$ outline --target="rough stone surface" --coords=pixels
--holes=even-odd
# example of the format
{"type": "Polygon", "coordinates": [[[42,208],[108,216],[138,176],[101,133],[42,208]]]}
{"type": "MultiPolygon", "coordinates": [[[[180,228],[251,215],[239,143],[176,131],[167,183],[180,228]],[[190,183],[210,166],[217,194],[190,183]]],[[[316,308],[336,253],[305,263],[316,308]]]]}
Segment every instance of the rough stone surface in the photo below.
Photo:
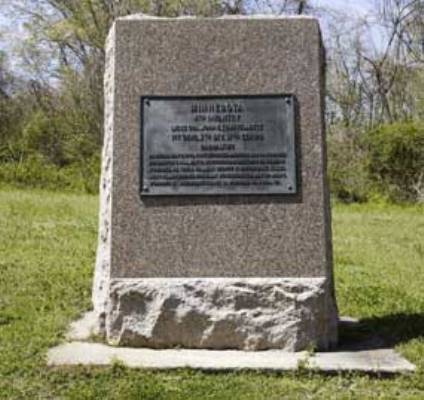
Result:
{"type": "Polygon", "coordinates": [[[389,374],[412,373],[416,370],[415,366],[399,355],[392,349],[381,349],[369,351],[318,353],[311,355],[306,352],[286,352],[279,350],[271,350],[259,352],[249,352],[230,350],[161,350],[125,348],[112,347],[96,343],[88,343],[75,342],[63,344],[48,351],[48,366],[79,365],[95,365],[106,366],[118,361],[129,367],[137,368],[160,369],[190,368],[206,370],[237,370],[244,369],[274,371],[285,371],[296,370],[300,367],[328,373],[351,372],[359,372],[377,374],[389,374]]]}
{"type": "Polygon", "coordinates": [[[319,348],[326,349],[335,345],[336,327],[331,324],[335,313],[325,279],[314,278],[308,279],[268,279],[264,278],[232,279],[174,279],[113,280],[110,291],[112,309],[108,310],[107,335],[111,343],[136,347],[166,348],[171,347],[258,350],[275,348],[296,351],[315,345],[319,348]]]}
{"type": "Polygon", "coordinates": [[[115,95],[115,46],[114,48],[115,30],[113,26],[108,36],[105,47],[106,57],[104,84],[105,110],[105,125],[102,156],[101,174],[99,191],[100,195],[98,241],[95,270],[93,285],[92,300],[94,308],[94,313],[98,322],[97,330],[104,331],[109,289],[109,282],[111,270],[111,237],[112,187],[113,151],[114,112],[113,107],[115,95]]]}
{"type": "Polygon", "coordinates": [[[310,18],[291,18],[161,19],[137,16],[117,20],[108,37],[106,49],[105,96],[105,135],[102,166],[99,242],[93,291],[93,300],[98,329],[105,333],[108,342],[167,347],[174,344],[174,335],[167,336],[165,327],[176,328],[179,345],[198,347],[273,348],[300,349],[316,344],[324,348],[337,340],[337,315],[332,276],[331,230],[328,193],[325,177],[325,147],[323,117],[324,58],[318,22],[310,18]],[[295,94],[298,105],[298,129],[299,195],[289,199],[279,196],[229,196],[140,198],[140,97],[148,95],[218,95],[278,94],[295,94]],[[198,297],[194,287],[177,285],[169,289],[173,296],[167,297],[161,289],[150,291],[151,301],[143,291],[151,278],[210,278],[267,279],[266,287],[250,283],[244,288],[204,284],[198,297]],[[290,293],[290,288],[281,283],[282,278],[301,279],[297,298],[283,295],[273,306],[268,299],[273,290],[290,293]],[[240,293],[244,293],[245,311],[235,310],[240,293]],[[321,289],[309,287],[309,277],[321,280],[321,289]],[[185,325],[191,315],[199,319],[190,323],[195,329],[184,338],[189,328],[185,325]],[[158,309],[161,299],[167,299],[162,310],[158,309]],[[134,300],[129,297],[128,290],[135,290],[134,300]],[[142,315],[153,319],[140,321],[142,315]],[[283,324],[277,327],[277,318],[283,324]]]}

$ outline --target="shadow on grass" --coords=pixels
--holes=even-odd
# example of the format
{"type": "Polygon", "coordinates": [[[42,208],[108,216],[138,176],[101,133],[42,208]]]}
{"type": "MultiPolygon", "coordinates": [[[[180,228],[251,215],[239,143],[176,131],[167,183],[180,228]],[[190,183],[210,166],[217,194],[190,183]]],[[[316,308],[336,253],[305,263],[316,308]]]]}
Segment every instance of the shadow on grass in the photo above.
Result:
{"type": "Polygon", "coordinates": [[[393,347],[399,344],[405,343],[413,339],[424,337],[424,313],[404,314],[406,313],[398,313],[367,318],[357,321],[348,321],[342,320],[339,324],[339,345],[337,350],[347,350],[351,351],[360,350],[369,350],[393,347]]]}

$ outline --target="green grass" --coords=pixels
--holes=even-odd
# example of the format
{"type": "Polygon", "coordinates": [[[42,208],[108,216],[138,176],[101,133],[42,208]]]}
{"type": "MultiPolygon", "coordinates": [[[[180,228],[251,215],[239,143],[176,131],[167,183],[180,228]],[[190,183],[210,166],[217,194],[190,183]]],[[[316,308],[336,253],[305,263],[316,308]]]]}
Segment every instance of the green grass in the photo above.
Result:
{"type": "Polygon", "coordinates": [[[350,206],[335,205],[333,215],[334,247],[337,294],[341,314],[363,318],[366,329],[378,332],[397,347],[404,355],[418,366],[418,372],[411,375],[389,379],[357,375],[328,376],[303,372],[280,374],[246,372],[230,373],[205,373],[187,370],[160,372],[127,369],[119,365],[107,368],[75,368],[47,369],[45,361],[47,349],[61,341],[68,323],[90,307],[91,279],[95,255],[97,222],[97,198],[93,196],[3,189],[0,193],[0,398],[11,399],[229,399],[383,399],[424,399],[424,208],[408,207],[358,205],[350,206]]]}

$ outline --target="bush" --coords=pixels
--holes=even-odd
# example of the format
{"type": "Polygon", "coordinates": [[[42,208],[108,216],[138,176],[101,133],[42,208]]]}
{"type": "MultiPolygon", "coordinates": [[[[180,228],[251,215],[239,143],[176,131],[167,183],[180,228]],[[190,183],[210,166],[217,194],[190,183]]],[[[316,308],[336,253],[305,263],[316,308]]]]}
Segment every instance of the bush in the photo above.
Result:
{"type": "Polygon", "coordinates": [[[363,142],[366,147],[368,155],[367,169],[371,178],[380,192],[389,197],[391,201],[400,202],[405,201],[424,202],[424,123],[398,123],[384,126],[366,133],[364,137],[363,142]]]}
{"type": "Polygon", "coordinates": [[[51,190],[60,190],[77,192],[98,193],[99,177],[99,157],[94,156],[85,162],[80,164],[75,163],[61,168],[53,164],[48,162],[40,156],[34,155],[20,162],[0,163],[0,183],[21,187],[26,187],[41,188],[51,190]]]}
{"type": "Polygon", "coordinates": [[[328,138],[328,170],[331,193],[339,200],[346,202],[363,202],[368,200],[372,191],[371,184],[367,169],[367,154],[360,141],[360,132],[351,130],[349,131],[344,128],[337,128],[337,132],[330,134],[328,138]]]}
{"type": "Polygon", "coordinates": [[[23,130],[23,147],[27,153],[40,155],[50,163],[60,166],[63,166],[69,163],[64,150],[66,139],[64,129],[57,128],[56,119],[48,116],[42,110],[38,110],[30,116],[29,120],[23,130]]]}

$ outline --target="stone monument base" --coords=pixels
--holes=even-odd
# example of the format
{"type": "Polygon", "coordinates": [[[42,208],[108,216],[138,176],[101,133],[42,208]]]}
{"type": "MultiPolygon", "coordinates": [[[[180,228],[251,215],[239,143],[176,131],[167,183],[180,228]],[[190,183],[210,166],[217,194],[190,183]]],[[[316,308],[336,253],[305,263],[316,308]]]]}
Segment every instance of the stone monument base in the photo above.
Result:
{"type": "Polygon", "coordinates": [[[112,279],[109,284],[109,293],[105,312],[96,314],[103,314],[102,330],[109,344],[124,346],[156,348],[228,349],[253,350],[279,349],[289,351],[297,351],[313,348],[325,350],[335,346],[337,339],[337,313],[328,280],[324,278],[149,278],[147,279],[112,279]]]}

